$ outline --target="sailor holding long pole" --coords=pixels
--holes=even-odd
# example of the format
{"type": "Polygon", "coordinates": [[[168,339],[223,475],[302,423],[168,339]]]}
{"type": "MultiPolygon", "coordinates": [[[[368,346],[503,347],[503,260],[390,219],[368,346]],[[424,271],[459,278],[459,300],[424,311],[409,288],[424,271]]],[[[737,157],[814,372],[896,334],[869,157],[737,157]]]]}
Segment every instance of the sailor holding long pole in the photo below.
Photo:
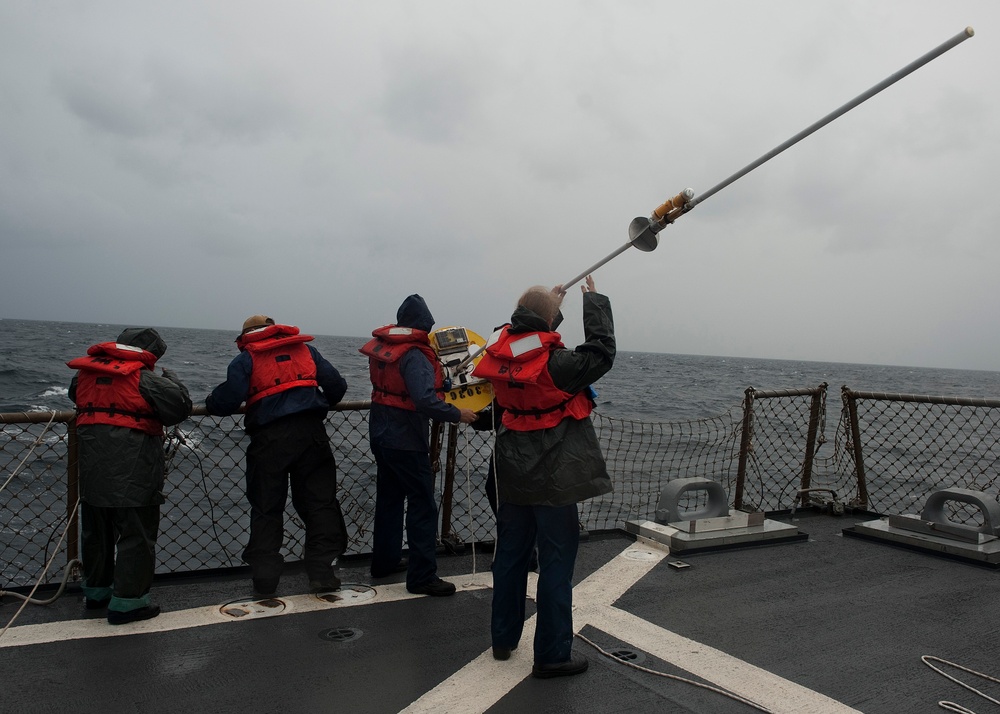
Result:
{"type": "Polygon", "coordinates": [[[496,331],[483,347],[473,348],[451,373],[466,376],[472,363],[471,377],[488,380],[503,418],[495,440],[495,467],[499,506],[497,512],[498,534],[493,568],[494,584],[491,630],[494,659],[507,661],[520,642],[524,622],[528,564],[537,541],[538,554],[537,623],[533,646],[533,677],[548,678],[580,674],[587,670],[587,658],[572,654],[572,576],[579,539],[577,502],[610,492],[611,484],[589,415],[594,405],[587,390],[590,384],[611,369],[616,352],[610,300],[596,292],[592,272],[633,246],[646,253],[658,247],[658,233],[703,201],[815,131],[975,34],[970,27],[773,149],[697,198],[691,189],[686,189],[656,208],[649,217],[637,217],[629,224],[629,241],[597,263],[554,289],[531,288],[522,295],[509,323],[496,331]],[[567,288],[586,278],[582,291],[585,342],[574,350],[565,349],[555,329],[561,319],[560,305],[567,288]]]}

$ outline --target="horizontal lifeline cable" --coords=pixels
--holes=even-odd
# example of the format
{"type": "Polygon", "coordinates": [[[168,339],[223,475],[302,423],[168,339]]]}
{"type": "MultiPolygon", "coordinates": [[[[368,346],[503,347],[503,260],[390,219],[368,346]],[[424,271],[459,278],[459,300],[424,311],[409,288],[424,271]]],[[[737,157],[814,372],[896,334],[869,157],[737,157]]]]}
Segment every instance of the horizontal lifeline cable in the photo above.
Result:
{"type": "Polygon", "coordinates": [[[964,397],[939,396],[852,390],[844,386],[841,390],[843,398],[852,399],[886,401],[913,402],[961,406],[969,406],[991,408],[1000,408],[1000,399],[964,397]]]}

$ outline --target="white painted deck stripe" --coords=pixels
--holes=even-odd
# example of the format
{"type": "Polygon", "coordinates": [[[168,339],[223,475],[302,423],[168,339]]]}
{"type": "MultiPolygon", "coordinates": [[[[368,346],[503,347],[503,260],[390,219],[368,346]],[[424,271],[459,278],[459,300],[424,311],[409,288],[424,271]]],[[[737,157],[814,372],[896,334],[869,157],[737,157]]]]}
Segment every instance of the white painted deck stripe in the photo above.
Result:
{"type": "Polygon", "coordinates": [[[860,714],[858,710],[715,649],[671,632],[614,607],[597,607],[580,614],[591,625],[640,650],[672,664],[721,688],[739,695],[767,708],[776,714],[860,714]]]}
{"type": "MultiPolygon", "coordinates": [[[[507,661],[494,661],[491,648],[403,710],[407,714],[449,711],[481,712],[488,710],[530,674],[533,661],[532,645],[535,629],[536,619],[534,615],[526,621],[519,647],[507,661]]],[[[602,605],[612,603],[661,560],[665,553],[640,544],[632,544],[621,553],[580,583],[574,589],[575,610],[579,611],[581,603],[586,602],[602,605]]],[[[528,587],[530,596],[534,598],[537,586],[537,575],[530,573],[528,587]]],[[[576,627],[582,626],[574,613],[576,627]]]]}
{"type": "MultiPolygon", "coordinates": [[[[400,714],[421,714],[425,712],[485,712],[507,694],[529,675],[533,661],[532,644],[535,632],[536,617],[532,616],[525,621],[521,644],[508,661],[496,661],[492,655],[492,649],[488,649],[460,670],[402,710],[400,714]]],[[[484,634],[484,639],[489,640],[488,629],[484,634]]]]}
{"type": "MultiPolygon", "coordinates": [[[[11,627],[0,639],[0,649],[4,648],[76,639],[97,638],[169,631],[212,625],[237,625],[241,620],[223,614],[219,611],[226,603],[178,611],[163,612],[156,618],[124,625],[110,626],[103,617],[11,627]]],[[[331,603],[309,594],[278,597],[286,607],[272,616],[281,616],[335,608],[354,607],[422,597],[408,593],[404,583],[374,586],[376,594],[372,599],[358,601],[344,600],[331,603]]],[[[492,588],[492,573],[479,573],[448,578],[464,591],[492,588]]]]}
{"type": "MultiPolygon", "coordinates": [[[[578,632],[587,624],[614,635],[616,639],[679,667],[715,685],[766,707],[776,714],[857,714],[857,710],[715,649],[668,631],[612,606],[623,594],[668,554],[654,545],[636,542],[574,588],[574,624],[578,632]]],[[[497,662],[488,650],[436,687],[425,694],[403,711],[412,714],[445,711],[486,711],[529,675],[532,662],[531,644],[536,620],[533,615],[526,623],[521,645],[508,661],[497,662]]]]}

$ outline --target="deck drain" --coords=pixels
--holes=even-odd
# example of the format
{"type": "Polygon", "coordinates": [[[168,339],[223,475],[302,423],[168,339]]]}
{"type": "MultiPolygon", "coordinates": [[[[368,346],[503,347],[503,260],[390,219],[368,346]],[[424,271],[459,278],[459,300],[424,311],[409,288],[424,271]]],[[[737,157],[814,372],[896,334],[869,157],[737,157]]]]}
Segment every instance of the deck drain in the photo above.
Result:
{"type": "Polygon", "coordinates": [[[645,661],[645,657],[641,652],[637,652],[626,648],[618,648],[609,651],[609,654],[613,657],[627,663],[635,664],[639,664],[645,661]]]}
{"type": "Polygon", "coordinates": [[[220,614],[235,619],[250,619],[273,616],[281,613],[286,609],[286,605],[282,600],[275,598],[266,598],[258,600],[240,600],[228,603],[220,607],[220,614]]]}
{"type": "Polygon", "coordinates": [[[332,642],[347,642],[355,640],[362,636],[363,632],[359,629],[347,627],[339,627],[325,630],[319,633],[320,638],[332,642]]]}
{"type": "Polygon", "coordinates": [[[622,555],[622,557],[632,560],[646,562],[650,562],[659,560],[663,558],[663,553],[648,549],[643,549],[633,548],[625,551],[622,555]]]}
{"type": "Polygon", "coordinates": [[[370,600],[374,598],[376,594],[375,589],[369,586],[363,584],[345,583],[338,590],[315,594],[315,597],[326,602],[331,603],[342,602],[346,604],[353,604],[370,600]]]}

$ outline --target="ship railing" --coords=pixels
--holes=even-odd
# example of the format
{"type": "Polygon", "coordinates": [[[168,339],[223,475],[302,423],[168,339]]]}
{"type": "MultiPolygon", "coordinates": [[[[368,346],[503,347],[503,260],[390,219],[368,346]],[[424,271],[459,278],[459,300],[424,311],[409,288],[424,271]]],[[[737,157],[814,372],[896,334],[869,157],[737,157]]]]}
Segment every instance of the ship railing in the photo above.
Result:
{"type": "MultiPolygon", "coordinates": [[[[919,513],[929,492],[953,488],[964,488],[988,493],[996,497],[1000,475],[1000,399],[933,396],[853,390],[844,385],[841,390],[843,406],[838,451],[844,462],[840,469],[856,487],[855,501],[875,513],[919,513]]],[[[970,505],[949,501],[951,521],[979,527],[983,525],[981,510],[970,505]]]]}
{"type": "MultiPolygon", "coordinates": [[[[884,514],[914,512],[930,492],[950,485],[994,491],[1000,462],[1000,401],[842,391],[844,404],[831,448],[827,436],[826,383],[814,388],[769,391],[748,388],[742,402],[713,417],[685,421],[655,422],[614,418],[595,411],[593,420],[615,488],[613,493],[580,503],[581,525],[590,532],[622,529],[627,520],[653,518],[659,495],[669,480],[687,477],[709,478],[724,484],[734,509],[772,513],[809,506],[826,507],[833,504],[884,514]]],[[[0,414],[0,589],[29,586],[45,572],[44,583],[61,580],[60,568],[79,557],[77,445],[73,411],[0,414]]],[[[244,455],[248,442],[240,415],[215,418],[198,406],[191,418],[169,432],[165,444],[168,462],[158,546],[157,574],[184,573],[240,566],[250,523],[244,488],[244,455]]],[[[486,480],[493,451],[493,433],[442,424],[434,430],[434,461],[441,518],[440,533],[442,548],[459,551],[475,543],[486,552],[494,540],[495,522],[486,493],[486,480]]],[[[339,403],[325,420],[338,465],[339,494],[349,533],[348,557],[370,553],[377,473],[368,442],[368,401],[339,403]]],[[[291,504],[287,503],[284,556],[291,561],[300,558],[305,531],[291,504]]],[[[954,515],[959,522],[978,517],[971,511],[954,515]]],[[[705,492],[692,491],[691,499],[701,498],[705,492]]],[[[680,507],[698,508],[694,501],[680,507]]]]}

